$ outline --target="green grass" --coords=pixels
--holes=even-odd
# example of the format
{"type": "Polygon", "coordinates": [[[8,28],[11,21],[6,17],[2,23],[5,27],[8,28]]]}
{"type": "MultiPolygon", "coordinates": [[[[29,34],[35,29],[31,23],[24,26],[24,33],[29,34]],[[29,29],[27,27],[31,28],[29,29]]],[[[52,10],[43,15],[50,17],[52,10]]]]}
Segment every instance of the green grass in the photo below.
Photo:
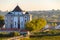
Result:
{"type": "Polygon", "coordinates": [[[3,37],[5,38],[0,38],[0,40],[7,40],[9,38],[3,37]]]}
{"type": "MultiPolygon", "coordinates": [[[[44,36],[42,37],[38,37],[26,38],[20,39],[23,40],[60,40],[60,36],[44,36]]],[[[0,38],[0,40],[7,40],[9,38],[0,38]]]]}
{"type": "Polygon", "coordinates": [[[26,38],[22,38],[19,40],[60,40],[60,36],[44,36],[42,37],[38,37],[26,38]]]}
{"type": "Polygon", "coordinates": [[[46,36],[42,37],[38,37],[30,38],[30,40],[60,40],[60,36],[46,36]]]}
{"type": "MultiPolygon", "coordinates": [[[[40,36],[40,37],[31,37],[31,38],[20,38],[20,40],[60,40],[60,36],[59,35],[60,35],[60,30],[56,30],[56,31],[54,30],[54,31],[49,31],[48,33],[38,33],[39,32],[35,33],[36,36],[37,34],[52,34],[52,32],[54,32],[55,35],[56,33],[59,34],[58,36],[40,36]]],[[[0,40],[7,40],[9,37],[1,37],[0,40]]],[[[2,32],[2,34],[7,34],[7,32],[4,32],[4,33],[2,32]]],[[[1,32],[0,33],[1,33],[1,32]]]]}

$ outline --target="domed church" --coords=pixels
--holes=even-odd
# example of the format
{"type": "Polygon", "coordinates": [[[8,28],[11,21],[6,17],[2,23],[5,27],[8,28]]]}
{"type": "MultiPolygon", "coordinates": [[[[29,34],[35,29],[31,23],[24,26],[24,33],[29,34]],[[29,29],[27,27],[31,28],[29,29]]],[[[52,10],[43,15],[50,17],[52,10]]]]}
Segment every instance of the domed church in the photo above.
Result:
{"type": "Polygon", "coordinates": [[[25,12],[17,5],[14,10],[10,12],[5,15],[5,28],[10,29],[15,29],[13,28],[18,29],[24,29],[25,28],[25,24],[27,21],[31,21],[32,19],[32,15],[27,12],[25,12]]]}

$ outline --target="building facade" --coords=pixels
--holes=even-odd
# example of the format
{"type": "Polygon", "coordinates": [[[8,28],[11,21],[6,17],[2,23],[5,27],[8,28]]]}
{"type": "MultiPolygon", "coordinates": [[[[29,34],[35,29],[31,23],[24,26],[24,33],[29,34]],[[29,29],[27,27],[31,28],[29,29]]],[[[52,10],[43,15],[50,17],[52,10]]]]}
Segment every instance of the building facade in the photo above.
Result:
{"type": "Polygon", "coordinates": [[[22,11],[20,7],[18,6],[16,6],[14,10],[10,12],[5,15],[5,28],[9,28],[14,29],[12,28],[20,29],[24,29],[25,28],[25,24],[27,21],[31,21],[32,19],[32,15],[27,12],[22,11]]]}

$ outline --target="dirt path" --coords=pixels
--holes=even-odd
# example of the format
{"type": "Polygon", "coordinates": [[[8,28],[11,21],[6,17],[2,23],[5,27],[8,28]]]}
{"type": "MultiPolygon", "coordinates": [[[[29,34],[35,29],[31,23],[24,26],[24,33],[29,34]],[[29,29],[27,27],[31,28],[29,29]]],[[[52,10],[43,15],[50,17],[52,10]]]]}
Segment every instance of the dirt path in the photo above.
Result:
{"type": "Polygon", "coordinates": [[[6,40],[20,40],[20,36],[16,37],[9,38],[6,40]]]}
{"type": "Polygon", "coordinates": [[[22,39],[26,40],[24,39],[30,39],[28,37],[24,37],[19,36],[10,38],[6,39],[8,40],[24,40],[22,39]]]}

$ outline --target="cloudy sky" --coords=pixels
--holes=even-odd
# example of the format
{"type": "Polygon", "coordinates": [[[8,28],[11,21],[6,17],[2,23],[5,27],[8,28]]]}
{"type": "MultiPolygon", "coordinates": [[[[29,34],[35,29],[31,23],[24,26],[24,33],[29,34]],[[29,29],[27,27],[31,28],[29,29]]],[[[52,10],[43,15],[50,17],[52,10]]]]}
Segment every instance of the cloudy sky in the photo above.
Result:
{"type": "Polygon", "coordinates": [[[8,10],[9,11],[13,10],[16,6],[17,5],[19,5],[21,9],[28,11],[33,10],[47,10],[56,9],[60,9],[60,0],[0,0],[0,10],[4,11],[8,10]]]}

